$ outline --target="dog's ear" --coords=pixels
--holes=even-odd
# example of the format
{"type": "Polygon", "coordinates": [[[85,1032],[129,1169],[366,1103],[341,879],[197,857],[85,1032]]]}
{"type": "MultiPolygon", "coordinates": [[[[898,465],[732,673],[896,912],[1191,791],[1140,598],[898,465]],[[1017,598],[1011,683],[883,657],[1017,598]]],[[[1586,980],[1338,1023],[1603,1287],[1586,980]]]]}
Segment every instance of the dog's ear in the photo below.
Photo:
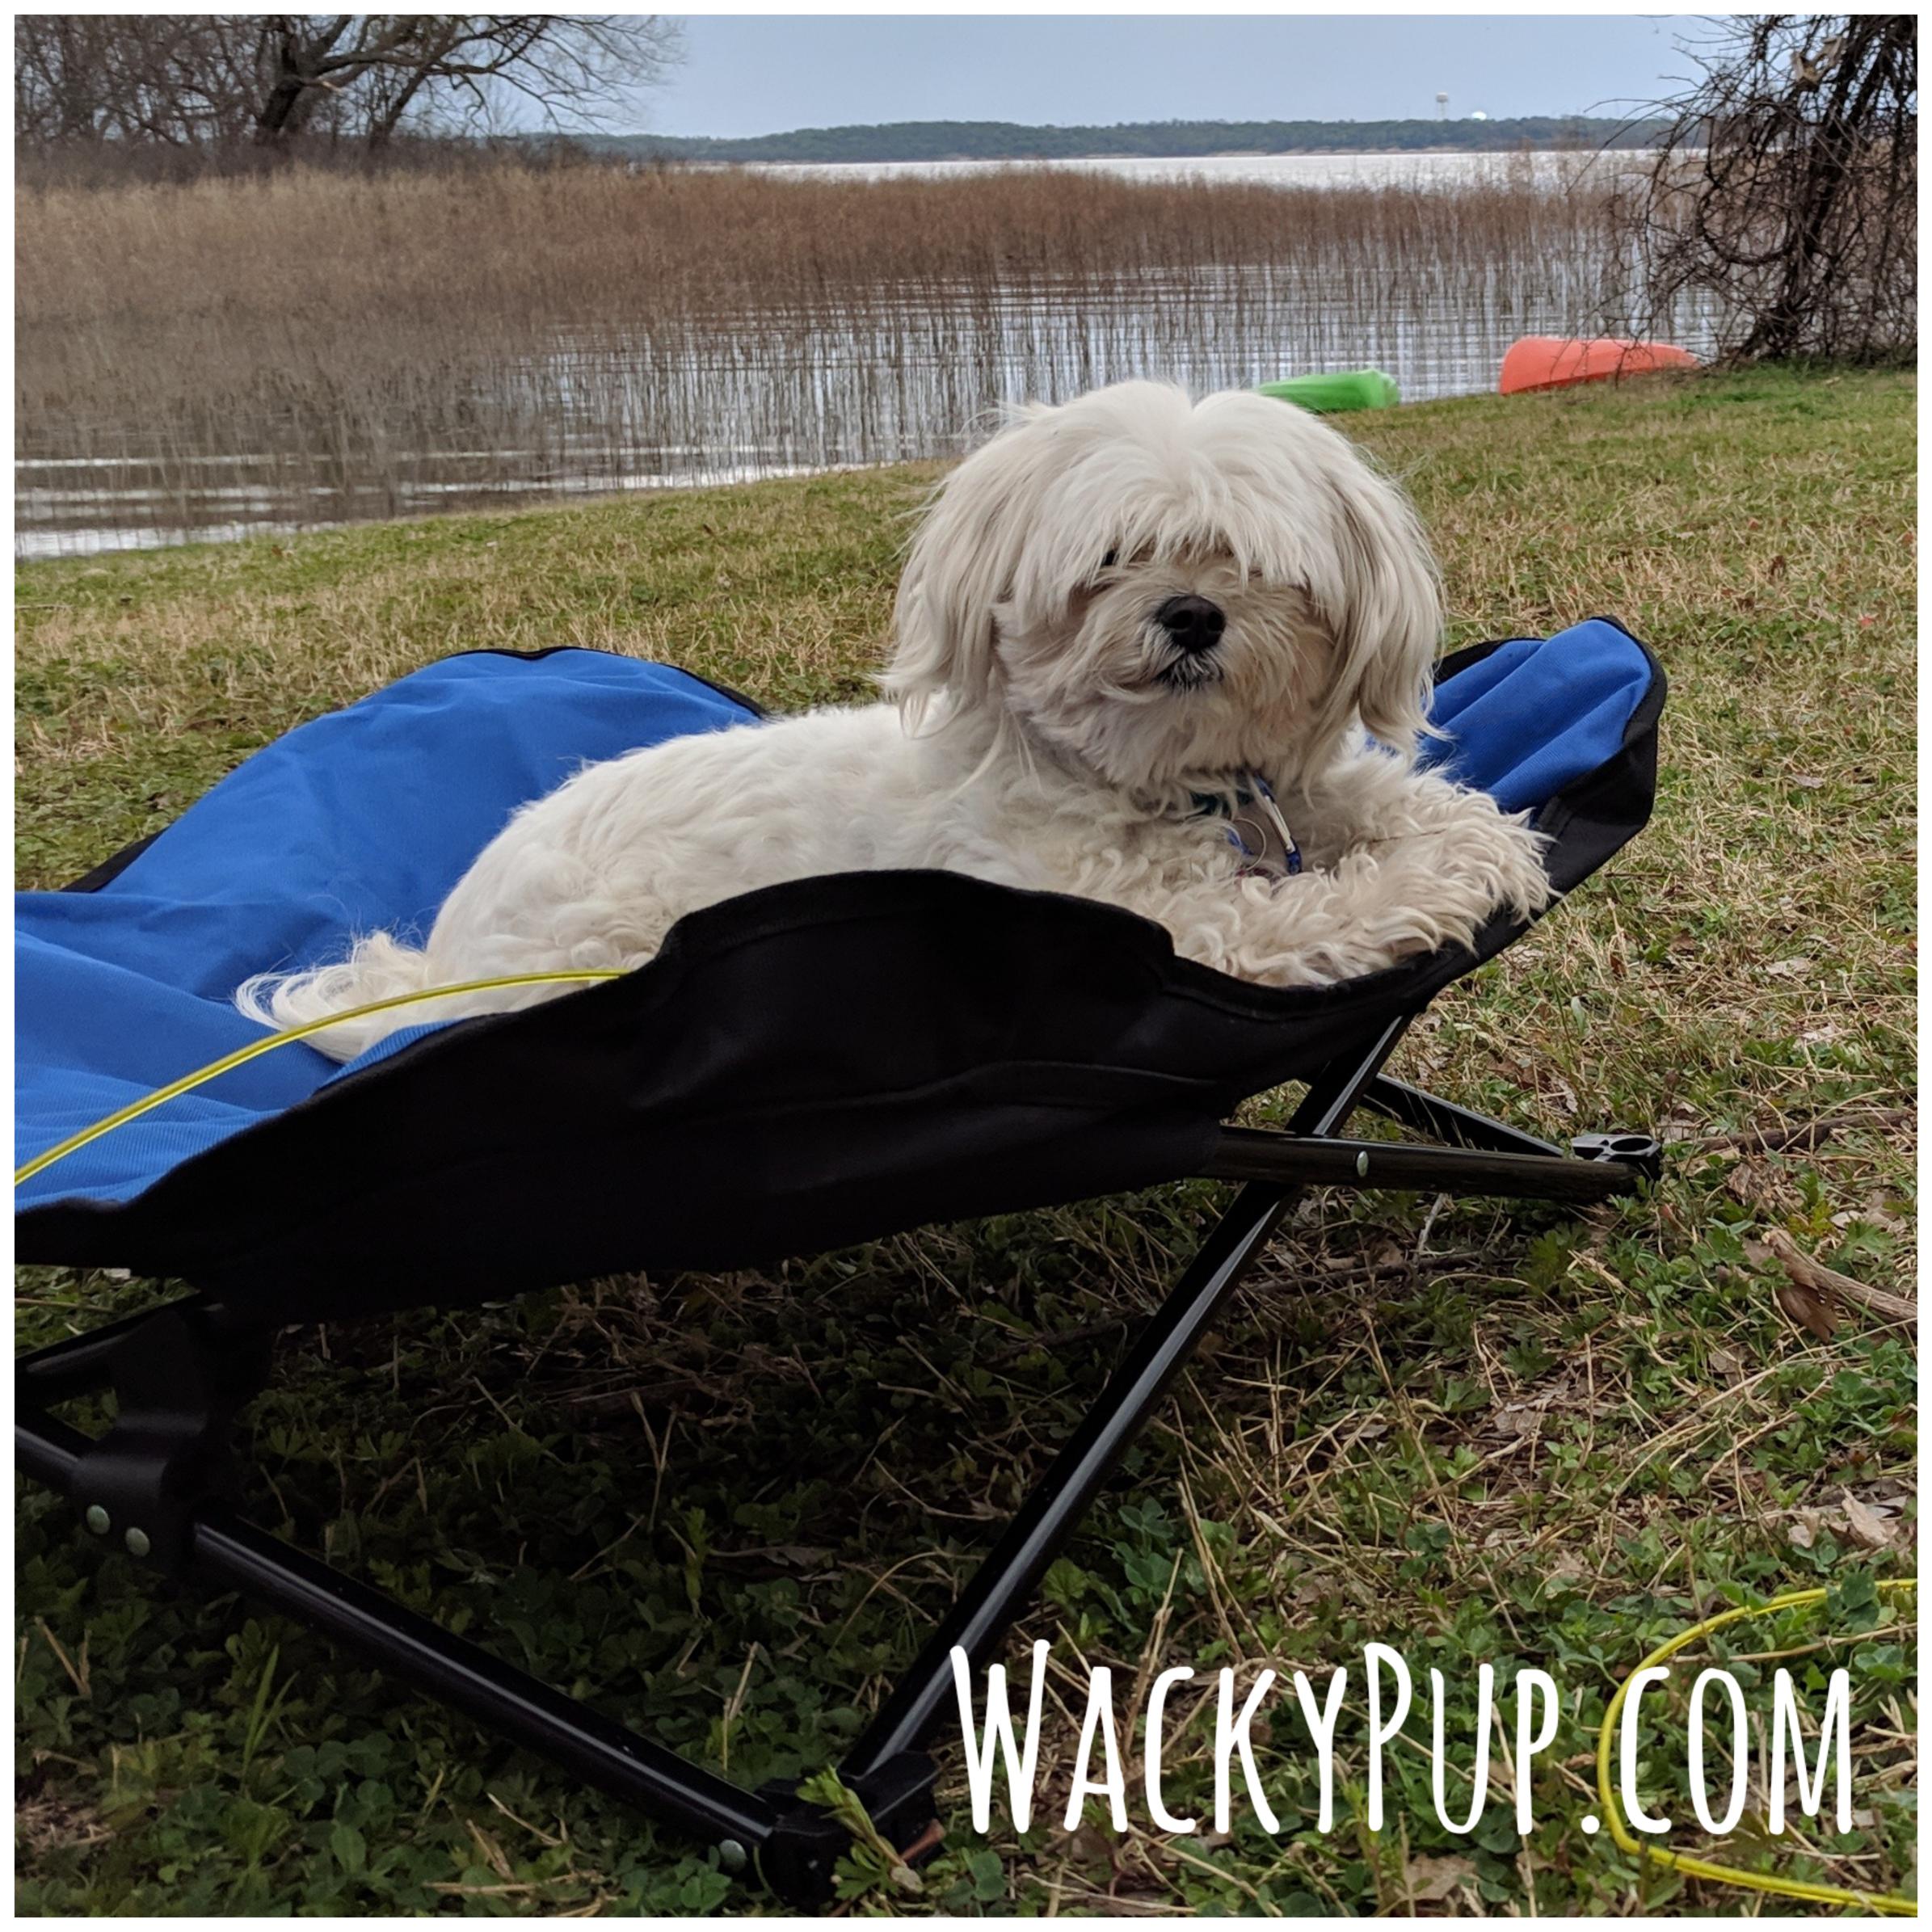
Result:
{"type": "Polygon", "coordinates": [[[1335,725],[1344,729],[1353,713],[1378,742],[1407,756],[1427,723],[1430,675],[1442,624],[1439,577],[1425,533],[1406,498],[1395,484],[1364,468],[1339,487],[1335,545],[1340,592],[1330,616],[1337,651],[1336,686],[1330,703],[1335,725]]]}
{"type": "Polygon", "coordinates": [[[1007,594],[1024,539],[1028,505],[1038,491],[1037,465],[1027,453],[1038,423],[1050,412],[1035,407],[969,457],[941,484],[915,537],[894,601],[894,653],[883,680],[885,689],[915,726],[935,698],[950,697],[954,712],[983,705],[996,677],[994,608],[1007,594]]]}

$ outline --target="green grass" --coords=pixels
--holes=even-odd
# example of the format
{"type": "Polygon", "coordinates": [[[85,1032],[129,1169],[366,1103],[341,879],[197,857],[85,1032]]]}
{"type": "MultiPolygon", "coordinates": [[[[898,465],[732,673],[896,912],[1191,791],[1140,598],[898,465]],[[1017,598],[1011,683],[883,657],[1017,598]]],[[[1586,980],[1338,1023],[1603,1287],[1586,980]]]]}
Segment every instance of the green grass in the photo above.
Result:
{"type": "MultiPolygon", "coordinates": [[[[1729,1652],[1852,1663],[1863,1719],[1854,1829],[1728,1846],[1731,1860],[1882,1889],[1914,1882],[1909,1653],[1883,1631],[1870,1580],[1912,1572],[1914,1366],[1909,1338],[1851,1312],[1822,1338],[1793,1320],[1766,1229],[1867,1283],[1911,1290],[1914,388],[1901,376],[1813,372],[1390,411],[1357,432],[1408,479],[1445,558],[1456,643],[1613,612],[1656,646],[1672,678],[1657,821],[1556,918],[1438,1003],[1395,1069],[1549,1134],[1655,1122],[1673,1147],[1655,1197],[1584,1214],[1378,1196],[1307,1202],[1087,1522],[1007,1652],[1054,1639],[1051,1778],[1030,1833],[970,1831],[956,1738],[941,1737],[947,1842],[916,1896],[850,1867],[865,1910],[1745,1912],[1751,1895],[1647,1871],[1583,1831],[1595,1727],[1615,1683],[1663,1636],[1734,1601],[1825,1581],[1834,1614],[1743,1627],[1729,1652]],[[1313,1829],[1314,1763],[1290,1702],[1259,1751],[1284,1832],[1162,1837],[1060,1829],[1085,1665],[1130,1680],[1168,1663],[1352,1671],[1335,1832],[1313,1829]],[[1428,1740],[1427,1666],[1457,1686],[1450,1736],[1468,1738],[1476,1660],[1543,1666],[1562,1686],[1564,1731],[1537,1783],[1537,1832],[1517,1841],[1503,1773],[1477,1835],[1454,1839],[1435,1819],[1421,1751],[1400,1756],[1387,1829],[1365,1829],[1358,1656],[1375,1639],[1400,1649],[1422,1681],[1409,1737],[1428,1740]],[[1762,1138],[1824,1122],[1786,1152],[1762,1138]]],[[[1096,1390],[1219,1197],[1203,1185],[926,1233],[760,1274],[602,1282],[495,1307],[301,1332],[246,1421],[256,1518],[745,1782],[810,1772],[838,1755],[1096,1390]]],[[[23,883],[57,882],[174,815],[250,750],[292,725],[453,648],[579,642],[671,658],[782,706],[861,696],[882,639],[906,516],[932,472],[888,472],[27,568],[20,573],[19,863],[23,883]]],[[[19,1525],[19,1906],[36,1913],[762,1910],[709,1858],[233,1597],[198,1606],[78,1534],[69,1509],[24,1486],[19,1525]]],[[[158,1299],[160,1284],[37,1269],[22,1283],[21,1340],[39,1343],[158,1299]]],[[[1169,1805],[1203,1810],[1211,1719],[1170,1740],[1169,1805]]],[[[1682,1733],[1682,1696],[1660,1703],[1660,1765],[1682,1733]]]]}

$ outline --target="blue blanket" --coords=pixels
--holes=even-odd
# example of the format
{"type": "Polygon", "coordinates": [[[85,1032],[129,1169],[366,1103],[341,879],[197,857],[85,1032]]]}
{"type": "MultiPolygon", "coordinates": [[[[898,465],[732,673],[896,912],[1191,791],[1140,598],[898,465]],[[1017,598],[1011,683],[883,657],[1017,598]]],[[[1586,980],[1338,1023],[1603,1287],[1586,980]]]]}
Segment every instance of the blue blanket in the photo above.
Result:
{"type": "MultiPolygon", "coordinates": [[[[479,651],[432,663],[343,710],[298,728],[246,762],[96,891],[20,894],[16,901],[16,1160],[23,1160],[133,1101],[262,1036],[229,1004],[234,987],[251,972],[309,964],[338,953],[346,934],[376,929],[424,932],[451,887],[518,806],[553,789],[582,765],[692,732],[756,727],[750,708],[673,667],[573,648],[529,658],[479,651]]],[[[1547,639],[1507,642],[1437,687],[1430,760],[1514,810],[1533,810],[1614,755],[1652,676],[1641,648],[1614,625],[1595,619],[1547,639]]],[[[271,1054],[82,1150],[18,1189],[17,1208],[58,1200],[127,1201],[183,1161],[351,1072],[299,1044],[271,1054]]],[[[395,1052],[425,1028],[385,1040],[364,1062],[395,1052]]]]}

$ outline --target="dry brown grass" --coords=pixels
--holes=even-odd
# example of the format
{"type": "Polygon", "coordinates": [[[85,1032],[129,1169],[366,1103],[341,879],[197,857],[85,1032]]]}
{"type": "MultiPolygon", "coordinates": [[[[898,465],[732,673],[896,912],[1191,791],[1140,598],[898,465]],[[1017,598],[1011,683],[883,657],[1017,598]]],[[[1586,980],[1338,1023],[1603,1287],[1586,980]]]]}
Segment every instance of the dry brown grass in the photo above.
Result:
{"type": "Polygon", "coordinates": [[[326,491],[370,486],[377,500],[293,513],[288,521],[395,512],[379,493],[408,453],[508,451],[592,474],[641,450],[756,447],[764,463],[903,459],[947,452],[965,422],[1003,398],[1059,394],[1131,373],[1236,383],[1374,355],[1396,330],[1453,345],[1558,314],[1582,324],[1600,307],[1610,246],[1600,174],[1556,182],[1506,162],[1461,187],[1286,188],[1238,183],[1129,181],[1094,172],[1014,169],[964,179],[801,180],[727,170],[509,168],[376,178],[305,170],[180,186],[22,189],[16,200],[18,453],[36,457],[149,458],[154,470],[127,480],[180,495],[208,481],[273,484],[278,457],[326,491]],[[192,465],[244,456],[270,466],[195,477],[192,465]]]}
{"type": "MultiPolygon", "coordinates": [[[[732,170],[498,170],[396,176],[351,175],[300,168],[265,178],[119,188],[23,191],[17,204],[20,322],[29,332],[109,325],[137,316],[159,330],[196,319],[235,336],[343,317],[372,331],[428,324],[457,336],[469,319],[499,333],[625,320],[680,305],[703,314],[737,300],[767,306],[874,293],[956,293],[1076,283],[1096,276],[1249,264],[1333,272],[1344,263],[1382,285],[1475,263],[1518,266],[1593,246],[1604,200],[1600,174],[1542,183],[1526,167],[1504,162],[1454,190],[1402,185],[1302,187],[1207,180],[1132,181],[1097,172],[1016,167],[966,178],[796,179],[732,170]]],[[[273,356],[266,343],[229,373],[273,356]]]]}

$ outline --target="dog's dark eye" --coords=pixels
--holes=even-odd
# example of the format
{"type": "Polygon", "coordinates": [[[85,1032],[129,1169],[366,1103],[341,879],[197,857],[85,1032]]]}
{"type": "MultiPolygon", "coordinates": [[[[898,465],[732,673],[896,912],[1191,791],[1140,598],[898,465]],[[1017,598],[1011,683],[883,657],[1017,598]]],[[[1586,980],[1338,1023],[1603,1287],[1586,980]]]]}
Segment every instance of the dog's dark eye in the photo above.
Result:
{"type": "Polygon", "coordinates": [[[1100,568],[1103,570],[1113,568],[1118,561],[1118,554],[1116,549],[1109,549],[1105,554],[1101,562],[1100,568]]]}

